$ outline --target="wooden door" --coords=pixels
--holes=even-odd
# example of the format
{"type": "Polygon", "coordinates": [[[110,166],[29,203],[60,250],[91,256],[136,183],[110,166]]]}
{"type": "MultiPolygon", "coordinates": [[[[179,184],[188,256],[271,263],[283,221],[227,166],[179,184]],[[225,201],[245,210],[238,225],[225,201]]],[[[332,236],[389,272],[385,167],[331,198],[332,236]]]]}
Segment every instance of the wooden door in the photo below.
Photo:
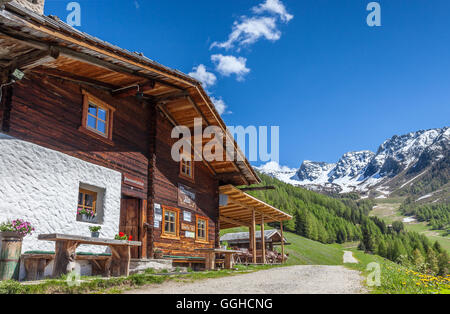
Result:
{"type": "MultiPolygon", "coordinates": [[[[141,200],[133,198],[122,197],[121,204],[120,227],[120,231],[124,233],[129,236],[131,235],[133,237],[133,241],[139,241],[140,237],[139,230],[140,223],[139,219],[140,205],[141,200]]],[[[140,258],[139,253],[139,248],[134,246],[131,250],[131,258],[136,259],[140,258]]]]}

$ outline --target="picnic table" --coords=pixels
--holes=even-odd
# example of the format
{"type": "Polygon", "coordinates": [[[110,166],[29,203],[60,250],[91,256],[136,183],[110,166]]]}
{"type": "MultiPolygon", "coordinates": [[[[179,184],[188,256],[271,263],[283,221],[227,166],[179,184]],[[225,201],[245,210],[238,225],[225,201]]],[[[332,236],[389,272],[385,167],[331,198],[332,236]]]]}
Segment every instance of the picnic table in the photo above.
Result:
{"type": "Polygon", "coordinates": [[[56,242],[55,245],[55,257],[52,277],[57,278],[69,272],[68,265],[76,260],[76,249],[81,245],[85,245],[108,246],[111,250],[111,256],[106,261],[104,266],[105,270],[105,276],[128,276],[131,257],[130,251],[131,247],[142,246],[141,242],[133,241],[127,241],[107,239],[103,239],[71,235],[57,234],[42,234],[38,236],[39,240],[56,242]]]}
{"type": "Polygon", "coordinates": [[[206,264],[205,266],[206,270],[211,270],[215,269],[216,255],[217,254],[221,254],[225,255],[225,269],[231,269],[233,268],[234,260],[233,255],[241,252],[239,251],[233,250],[229,250],[214,248],[204,248],[202,249],[196,249],[196,251],[203,252],[206,254],[206,264]]]}

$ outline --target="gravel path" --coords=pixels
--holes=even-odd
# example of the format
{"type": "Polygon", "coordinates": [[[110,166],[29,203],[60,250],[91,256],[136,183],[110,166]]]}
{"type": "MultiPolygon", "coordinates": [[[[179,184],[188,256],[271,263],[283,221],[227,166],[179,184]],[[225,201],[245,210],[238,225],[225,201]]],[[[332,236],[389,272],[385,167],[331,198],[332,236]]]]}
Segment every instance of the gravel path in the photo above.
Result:
{"type": "Polygon", "coordinates": [[[183,283],[170,281],[161,285],[153,285],[140,289],[125,292],[129,294],[286,294],[290,293],[295,294],[353,294],[366,292],[362,284],[363,280],[359,272],[351,270],[341,266],[293,266],[270,269],[247,274],[213,279],[209,279],[188,283],[183,283]]]}
{"type": "Polygon", "coordinates": [[[355,257],[354,259],[353,253],[350,251],[344,251],[343,262],[345,263],[358,264],[359,262],[355,257]]]}

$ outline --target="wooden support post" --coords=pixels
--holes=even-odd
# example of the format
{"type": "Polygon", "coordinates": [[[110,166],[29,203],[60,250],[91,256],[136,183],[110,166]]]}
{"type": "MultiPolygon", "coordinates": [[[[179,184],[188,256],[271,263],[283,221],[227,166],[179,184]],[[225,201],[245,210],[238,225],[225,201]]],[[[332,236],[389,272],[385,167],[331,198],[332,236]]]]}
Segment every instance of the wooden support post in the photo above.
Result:
{"type": "Polygon", "coordinates": [[[215,253],[213,252],[208,252],[206,255],[206,261],[205,270],[210,271],[215,269],[215,253]]]}
{"type": "Polygon", "coordinates": [[[232,269],[234,265],[234,261],[233,254],[229,253],[225,254],[225,269],[232,269]]]}
{"type": "Polygon", "coordinates": [[[74,263],[76,258],[76,250],[79,244],[73,241],[56,241],[55,250],[55,258],[53,270],[53,275],[52,273],[53,278],[58,278],[62,275],[68,274],[71,271],[68,268],[69,264],[74,263]]]}
{"type": "Polygon", "coordinates": [[[261,222],[261,241],[262,259],[262,263],[265,264],[266,264],[266,255],[265,240],[265,236],[264,219],[264,215],[262,215],[261,222]]]}
{"type": "Polygon", "coordinates": [[[146,225],[147,221],[147,200],[141,200],[140,213],[140,219],[139,240],[142,244],[139,250],[140,250],[140,258],[142,259],[146,259],[148,258],[147,247],[147,229],[146,225]]]}
{"type": "Polygon", "coordinates": [[[253,208],[252,210],[252,225],[251,223],[252,229],[251,235],[252,233],[252,249],[253,247],[252,255],[253,259],[252,260],[255,265],[257,263],[256,244],[256,239],[255,235],[256,231],[255,210],[253,208]]]}
{"type": "Polygon", "coordinates": [[[282,253],[281,251],[282,257],[282,264],[284,264],[284,255],[285,257],[284,243],[283,226],[283,222],[280,222],[281,236],[281,249],[282,253]]]}
{"type": "Polygon", "coordinates": [[[108,272],[115,277],[121,276],[125,276],[125,277],[129,275],[129,271],[131,258],[131,250],[130,246],[110,246],[111,251],[112,255],[110,268],[112,269],[108,272]]]}

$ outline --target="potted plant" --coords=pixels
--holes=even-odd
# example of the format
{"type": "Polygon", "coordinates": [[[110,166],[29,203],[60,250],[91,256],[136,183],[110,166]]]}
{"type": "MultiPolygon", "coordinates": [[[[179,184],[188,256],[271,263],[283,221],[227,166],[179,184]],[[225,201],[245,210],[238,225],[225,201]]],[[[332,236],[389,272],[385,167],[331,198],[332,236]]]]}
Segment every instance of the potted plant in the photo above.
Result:
{"type": "Polygon", "coordinates": [[[16,220],[5,222],[0,224],[0,237],[2,241],[0,255],[1,258],[0,263],[0,281],[5,280],[12,280],[10,279],[18,280],[19,274],[20,264],[19,262],[21,254],[23,237],[31,234],[35,230],[30,223],[21,219],[16,219],[16,220]]]}
{"type": "Polygon", "coordinates": [[[133,239],[133,237],[131,235],[129,236],[122,232],[119,232],[119,234],[115,236],[115,240],[130,241],[134,240],[133,239]]]}
{"type": "Polygon", "coordinates": [[[162,250],[159,249],[155,249],[154,252],[154,259],[163,259],[163,254],[162,250]]]}
{"type": "Polygon", "coordinates": [[[2,238],[10,236],[20,237],[22,238],[28,235],[31,235],[34,230],[36,230],[32,227],[31,223],[25,221],[21,219],[16,219],[16,220],[5,222],[1,224],[0,225],[0,235],[2,238]]]}
{"type": "Polygon", "coordinates": [[[91,226],[92,227],[89,227],[90,232],[91,230],[91,237],[94,238],[99,238],[100,234],[100,232],[98,231],[100,231],[102,227],[100,226],[91,226]]]}
{"type": "Polygon", "coordinates": [[[228,244],[227,240],[226,242],[225,240],[222,244],[222,249],[227,250],[228,244]]]}
{"type": "Polygon", "coordinates": [[[93,209],[78,208],[77,213],[82,219],[82,221],[88,222],[92,222],[96,216],[96,215],[93,209]]]}

